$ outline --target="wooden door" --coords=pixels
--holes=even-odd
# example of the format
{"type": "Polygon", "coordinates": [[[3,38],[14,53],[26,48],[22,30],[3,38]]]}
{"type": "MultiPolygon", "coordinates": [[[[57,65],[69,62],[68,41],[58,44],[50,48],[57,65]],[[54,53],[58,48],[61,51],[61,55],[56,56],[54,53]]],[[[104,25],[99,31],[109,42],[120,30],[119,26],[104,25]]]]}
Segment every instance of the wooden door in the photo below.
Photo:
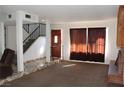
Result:
{"type": "Polygon", "coordinates": [[[61,58],[61,30],[52,30],[51,33],[51,57],[54,58],[61,58]]]}

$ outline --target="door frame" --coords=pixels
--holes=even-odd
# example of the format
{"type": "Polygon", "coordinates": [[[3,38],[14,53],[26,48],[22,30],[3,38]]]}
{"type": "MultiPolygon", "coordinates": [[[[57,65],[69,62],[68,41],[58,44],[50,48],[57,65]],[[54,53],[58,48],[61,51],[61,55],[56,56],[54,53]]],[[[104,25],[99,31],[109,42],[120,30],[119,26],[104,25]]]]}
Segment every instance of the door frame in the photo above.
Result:
{"type": "MultiPolygon", "coordinates": [[[[63,56],[63,43],[62,45],[63,42],[62,37],[63,37],[62,33],[62,29],[51,29],[51,38],[52,36],[52,30],[59,30],[61,34],[61,54],[60,59],[64,58],[63,57],[62,54],[63,56]]],[[[50,45],[50,47],[52,52],[52,47],[51,49],[52,45],[50,45]]],[[[50,51],[50,53],[52,59],[52,55],[50,51]]]]}

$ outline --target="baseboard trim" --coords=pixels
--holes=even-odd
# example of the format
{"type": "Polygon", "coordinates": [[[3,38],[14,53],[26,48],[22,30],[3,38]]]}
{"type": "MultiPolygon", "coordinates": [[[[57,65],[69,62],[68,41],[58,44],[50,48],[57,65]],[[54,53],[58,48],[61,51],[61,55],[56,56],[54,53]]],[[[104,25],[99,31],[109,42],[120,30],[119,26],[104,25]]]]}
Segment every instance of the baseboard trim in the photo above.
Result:
{"type": "Polygon", "coordinates": [[[24,64],[27,63],[29,63],[33,61],[42,60],[47,58],[45,57],[41,57],[43,58],[38,58],[30,60],[24,62],[24,64]]]}
{"type": "Polygon", "coordinates": [[[61,60],[62,63],[62,61],[71,62],[78,62],[83,63],[96,64],[107,65],[108,66],[110,64],[104,63],[96,62],[90,61],[86,61],[74,60],[61,60]]]}

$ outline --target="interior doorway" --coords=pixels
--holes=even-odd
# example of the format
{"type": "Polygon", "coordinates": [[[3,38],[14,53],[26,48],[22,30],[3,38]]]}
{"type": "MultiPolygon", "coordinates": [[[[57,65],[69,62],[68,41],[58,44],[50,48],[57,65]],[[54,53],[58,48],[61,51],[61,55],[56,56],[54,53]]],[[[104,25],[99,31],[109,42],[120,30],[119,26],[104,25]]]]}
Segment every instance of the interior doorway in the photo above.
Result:
{"type": "Polygon", "coordinates": [[[61,30],[52,30],[51,33],[51,54],[52,60],[59,59],[61,58],[61,30]]]}

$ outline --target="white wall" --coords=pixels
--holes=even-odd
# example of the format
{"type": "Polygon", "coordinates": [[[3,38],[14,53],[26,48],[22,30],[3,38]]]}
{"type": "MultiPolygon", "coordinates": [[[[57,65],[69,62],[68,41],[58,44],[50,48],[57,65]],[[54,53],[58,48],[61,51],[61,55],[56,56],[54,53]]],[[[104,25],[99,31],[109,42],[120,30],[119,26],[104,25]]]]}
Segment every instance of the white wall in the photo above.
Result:
{"type": "Polygon", "coordinates": [[[7,26],[6,29],[6,47],[11,49],[17,51],[16,40],[16,26],[7,26]]]}
{"type": "Polygon", "coordinates": [[[1,28],[1,22],[0,25],[0,59],[2,55],[2,39],[1,28]]]}
{"type": "Polygon", "coordinates": [[[51,29],[61,29],[62,31],[62,38],[63,54],[62,52],[63,59],[68,60],[69,60],[70,52],[70,33],[69,29],[72,28],[81,28],[96,27],[105,27],[109,30],[106,31],[106,43],[105,58],[105,63],[109,63],[111,59],[112,60],[115,60],[117,56],[118,49],[116,45],[116,39],[117,23],[117,19],[115,18],[111,19],[105,20],[94,21],[90,21],[78,22],[63,23],[53,24],[51,25],[51,29]]]}
{"type": "Polygon", "coordinates": [[[4,12],[3,14],[0,8],[0,59],[1,57],[3,52],[4,52],[5,45],[4,42],[5,44],[4,39],[4,23],[3,23],[5,19],[5,17],[4,12]]]}
{"type": "Polygon", "coordinates": [[[2,22],[0,22],[0,58],[1,58],[5,48],[5,44],[4,31],[4,23],[2,22]]]}
{"type": "Polygon", "coordinates": [[[39,18],[39,16],[35,15],[36,14],[26,12],[24,11],[20,11],[22,15],[21,15],[24,21],[31,22],[36,22],[36,23],[40,21],[39,18]],[[25,14],[31,15],[31,18],[29,19],[25,17],[25,14]]]}
{"type": "Polygon", "coordinates": [[[36,58],[41,58],[45,57],[45,53],[46,41],[46,37],[41,36],[41,37],[38,38],[29,48],[24,54],[24,62],[31,60],[38,59],[36,58]]]}
{"type": "Polygon", "coordinates": [[[51,61],[50,57],[51,59],[51,29],[49,21],[46,21],[46,62],[50,62],[51,61]]]}
{"type": "MultiPolygon", "coordinates": [[[[28,22],[39,22],[39,16],[35,15],[36,14],[32,14],[24,11],[19,11],[17,12],[20,12],[20,16],[22,17],[23,21],[28,22]],[[31,18],[29,19],[25,17],[25,14],[31,15],[31,18]]],[[[9,18],[7,14],[5,17],[6,17],[6,21],[13,21],[14,20],[15,22],[16,18],[16,16],[17,10],[16,12],[11,13],[11,18],[9,18]]]]}

